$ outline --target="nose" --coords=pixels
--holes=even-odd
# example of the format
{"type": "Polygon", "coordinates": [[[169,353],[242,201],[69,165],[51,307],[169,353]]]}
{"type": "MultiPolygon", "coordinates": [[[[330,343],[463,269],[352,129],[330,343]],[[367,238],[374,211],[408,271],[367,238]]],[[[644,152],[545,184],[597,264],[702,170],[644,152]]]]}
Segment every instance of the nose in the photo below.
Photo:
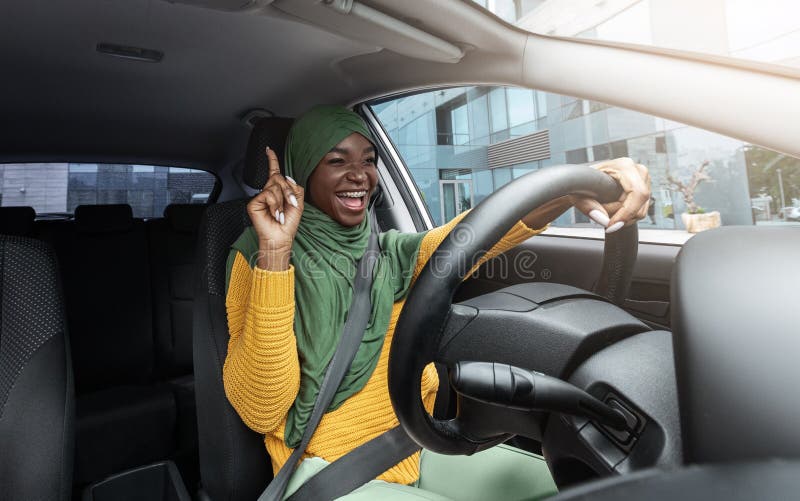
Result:
{"type": "Polygon", "coordinates": [[[350,181],[356,183],[362,183],[367,181],[368,177],[364,167],[355,163],[351,165],[351,169],[348,169],[347,178],[350,181]]]}

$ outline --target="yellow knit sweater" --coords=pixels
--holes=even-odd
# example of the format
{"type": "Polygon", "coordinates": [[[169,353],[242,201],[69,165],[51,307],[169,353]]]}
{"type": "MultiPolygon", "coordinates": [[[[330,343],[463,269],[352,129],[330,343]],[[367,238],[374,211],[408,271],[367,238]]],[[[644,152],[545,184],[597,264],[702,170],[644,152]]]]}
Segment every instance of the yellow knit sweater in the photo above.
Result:
{"type": "MultiPolygon", "coordinates": [[[[276,473],[293,452],[284,443],[284,430],[287,413],[295,399],[299,388],[300,371],[293,325],[295,311],[294,288],[294,267],[284,272],[273,272],[251,267],[240,253],[234,261],[226,302],[230,338],[223,373],[224,385],[227,397],[246,425],[265,436],[265,444],[276,473]]],[[[332,462],[356,447],[398,425],[388,394],[388,358],[396,323],[404,303],[402,299],[394,304],[387,333],[376,369],[364,387],[335,410],[324,415],[308,446],[305,457],[316,456],[332,462]]],[[[431,255],[463,215],[443,226],[432,230],[423,238],[414,274],[415,279],[431,255]]],[[[419,456],[418,452],[377,477],[388,482],[409,484],[417,480],[419,473],[419,456]]],[[[520,222],[483,258],[482,262],[503,252],[541,231],[530,229],[520,222]]],[[[428,412],[432,410],[438,386],[437,374],[432,364],[424,370],[421,386],[423,401],[428,412]]]]}

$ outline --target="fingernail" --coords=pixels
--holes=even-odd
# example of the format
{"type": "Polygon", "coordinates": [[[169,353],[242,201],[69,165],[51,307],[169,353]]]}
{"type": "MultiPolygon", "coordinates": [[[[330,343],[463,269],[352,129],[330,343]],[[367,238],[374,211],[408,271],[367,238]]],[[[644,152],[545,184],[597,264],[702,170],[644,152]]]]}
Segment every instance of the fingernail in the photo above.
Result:
{"type": "Polygon", "coordinates": [[[607,228],[606,231],[607,234],[613,233],[617,231],[624,226],[624,222],[620,221],[616,223],[607,228]]]}
{"type": "Polygon", "coordinates": [[[295,196],[292,194],[293,195],[289,195],[289,200],[290,204],[297,208],[299,207],[298,202],[295,196]]]}
{"type": "Polygon", "coordinates": [[[265,150],[267,153],[270,149],[270,147],[268,146],[267,147],[266,145],[265,150]]]}
{"type": "Polygon", "coordinates": [[[285,217],[283,212],[280,212],[280,224],[283,225],[285,224],[285,217]]]}
{"type": "Polygon", "coordinates": [[[589,212],[589,217],[598,224],[604,227],[607,227],[610,221],[609,217],[601,211],[597,209],[595,209],[589,212]]]}
{"type": "Polygon", "coordinates": [[[276,221],[280,221],[280,211],[276,209],[275,216],[276,221]]]}
{"type": "Polygon", "coordinates": [[[289,176],[285,176],[285,178],[291,182],[293,184],[297,185],[297,183],[293,178],[289,176]]]}

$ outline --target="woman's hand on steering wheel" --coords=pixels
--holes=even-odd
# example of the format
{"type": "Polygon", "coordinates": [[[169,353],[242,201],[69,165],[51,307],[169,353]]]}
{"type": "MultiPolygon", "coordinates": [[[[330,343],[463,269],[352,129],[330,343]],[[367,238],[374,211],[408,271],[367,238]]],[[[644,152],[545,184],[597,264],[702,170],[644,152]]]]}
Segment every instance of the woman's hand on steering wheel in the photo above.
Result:
{"type": "Polygon", "coordinates": [[[650,177],[647,167],[636,163],[629,158],[619,158],[605,161],[590,166],[616,179],[623,189],[623,193],[618,200],[610,203],[604,204],[590,198],[577,196],[571,196],[571,201],[574,206],[593,220],[606,228],[606,233],[612,233],[627,225],[633,224],[646,217],[651,197],[650,177]]]}
{"type": "Polygon", "coordinates": [[[259,257],[256,264],[259,268],[275,271],[283,271],[288,269],[291,249],[304,207],[304,189],[291,178],[281,175],[278,158],[273,149],[267,148],[266,153],[269,163],[269,178],[262,190],[251,199],[247,206],[247,211],[257,235],[259,243],[259,257]]]}

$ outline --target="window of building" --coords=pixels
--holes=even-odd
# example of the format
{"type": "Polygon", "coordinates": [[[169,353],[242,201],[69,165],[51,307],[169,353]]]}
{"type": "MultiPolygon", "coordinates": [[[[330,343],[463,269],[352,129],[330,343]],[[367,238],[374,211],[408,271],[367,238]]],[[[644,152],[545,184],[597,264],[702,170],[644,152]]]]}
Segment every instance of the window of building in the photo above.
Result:
{"type": "MultiPolygon", "coordinates": [[[[610,152],[609,158],[620,158],[629,156],[628,144],[628,140],[619,140],[621,141],[616,141],[609,144],[610,152]]],[[[654,151],[658,152],[657,147],[654,151]]]]}
{"type": "MultiPolygon", "coordinates": [[[[612,158],[611,152],[610,145],[606,144],[598,145],[592,147],[593,157],[593,161],[598,161],[610,159],[612,158]]],[[[580,163],[579,161],[574,163],[580,163]]],[[[571,164],[572,162],[567,161],[571,164]]]]}
{"type": "Polygon", "coordinates": [[[469,119],[469,130],[470,136],[469,140],[471,144],[479,144],[488,145],[490,132],[489,129],[489,123],[490,119],[489,115],[487,95],[483,94],[468,101],[469,119]]]}
{"type": "Polygon", "coordinates": [[[569,120],[573,119],[578,118],[583,115],[583,100],[577,100],[567,104],[563,108],[563,114],[564,120],[569,120]]]}
{"type": "Polygon", "coordinates": [[[38,214],[73,213],[77,205],[92,204],[131,204],[135,218],[162,217],[165,206],[174,203],[208,203],[217,183],[216,176],[204,171],[184,168],[122,164],[36,163],[21,164],[0,164],[0,203],[4,206],[32,206],[38,214]]]}
{"type": "Polygon", "coordinates": [[[510,88],[507,89],[508,105],[509,125],[513,127],[530,122],[536,119],[534,107],[533,92],[526,89],[510,88]]]}
{"type": "Polygon", "coordinates": [[[589,112],[592,113],[604,110],[610,107],[610,106],[604,103],[597,102],[593,101],[590,102],[589,112]]]}
{"type": "Polygon", "coordinates": [[[536,105],[537,117],[541,119],[548,115],[548,108],[547,93],[539,91],[535,91],[536,99],[536,105]]]}
{"type": "Polygon", "coordinates": [[[469,128],[468,109],[466,104],[456,108],[451,111],[452,135],[452,144],[456,145],[460,145],[468,143],[470,139],[469,134],[469,128]]]}
{"type": "Polygon", "coordinates": [[[494,133],[508,129],[508,110],[506,106],[506,89],[502,88],[497,88],[488,93],[491,116],[491,131],[494,133]]]}
{"type": "Polygon", "coordinates": [[[513,178],[512,168],[505,167],[503,168],[492,169],[494,188],[495,190],[501,187],[511,181],[513,178]]]}
{"type": "Polygon", "coordinates": [[[578,164],[585,163],[589,161],[587,149],[586,147],[576,149],[567,151],[566,150],[565,155],[566,163],[571,164],[578,164]]]}
{"type": "Polygon", "coordinates": [[[667,152],[666,147],[666,138],[663,136],[656,136],[655,139],[655,152],[658,153],[665,153],[667,152]]]}
{"type": "MultiPolygon", "coordinates": [[[[515,178],[543,167],[568,163],[575,164],[626,157],[648,166],[652,180],[653,202],[647,217],[639,223],[646,237],[648,229],[685,231],[682,214],[693,209],[705,213],[718,212],[722,225],[774,224],[797,224],[800,219],[800,160],[718,134],[624,109],[528,89],[466,87],[413,95],[381,102],[372,108],[391,138],[418,186],[436,224],[443,224],[467,207],[472,207],[494,191],[515,178]],[[536,150],[547,156],[516,159],[516,164],[496,163],[498,155],[489,156],[489,147],[498,148],[509,139],[545,132],[548,147],[536,150]],[[698,169],[711,180],[700,183],[694,193],[694,208],[687,203],[681,192],[698,169]],[[546,108],[548,102],[554,110],[580,108],[580,114],[552,114],[545,120],[536,120],[536,109],[546,108]],[[429,93],[437,97],[436,105],[412,118],[411,111],[422,109],[413,102],[430,98],[429,93]],[[421,120],[428,124],[425,133],[410,132],[421,120]]],[[[597,226],[581,214],[571,210],[555,221],[554,226],[571,227],[597,226]]]]}

